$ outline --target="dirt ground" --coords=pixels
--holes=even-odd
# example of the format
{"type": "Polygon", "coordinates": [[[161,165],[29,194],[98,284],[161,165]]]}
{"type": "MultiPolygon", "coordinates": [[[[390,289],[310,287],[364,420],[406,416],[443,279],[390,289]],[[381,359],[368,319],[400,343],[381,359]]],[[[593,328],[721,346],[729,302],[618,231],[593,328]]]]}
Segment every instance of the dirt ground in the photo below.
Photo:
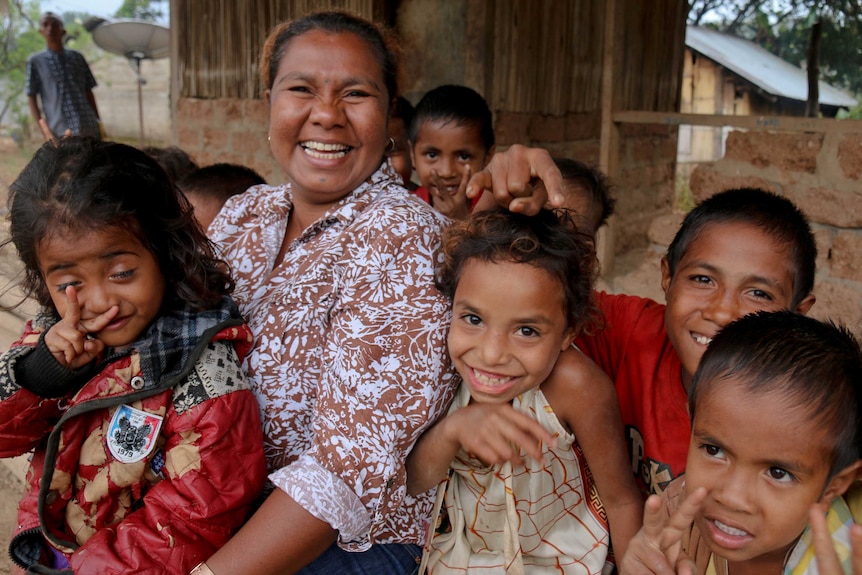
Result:
{"type": "MultiPolygon", "coordinates": [[[[659,254],[648,248],[617,256],[612,273],[600,281],[600,288],[614,292],[622,292],[651,297],[663,301],[659,285],[659,254]]],[[[12,564],[5,549],[15,527],[17,503],[23,492],[23,474],[26,467],[25,456],[9,460],[0,460],[0,533],[0,575],[12,574],[12,564]]],[[[27,149],[21,150],[12,140],[0,138],[0,241],[6,239],[6,200],[9,186],[26,163],[33,150],[27,149]]],[[[0,352],[5,352],[21,332],[24,320],[33,310],[32,306],[23,306],[11,312],[0,311],[0,352]]],[[[20,268],[14,253],[7,249],[0,251],[0,304],[7,305],[15,301],[16,291],[8,289],[13,285],[20,268]]]]}

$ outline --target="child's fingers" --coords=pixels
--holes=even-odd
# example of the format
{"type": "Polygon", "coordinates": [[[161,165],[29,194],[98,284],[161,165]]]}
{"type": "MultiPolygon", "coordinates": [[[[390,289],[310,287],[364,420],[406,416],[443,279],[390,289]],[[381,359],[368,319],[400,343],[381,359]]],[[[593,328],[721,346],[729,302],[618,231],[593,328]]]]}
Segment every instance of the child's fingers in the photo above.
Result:
{"type": "MultiPolygon", "coordinates": [[[[831,535],[828,531],[824,507],[818,504],[813,504],[809,511],[809,524],[811,528],[813,545],[815,553],[818,570],[821,575],[843,575],[843,571],[838,557],[834,548],[831,535]]],[[[853,549],[854,555],[854,566],[856,558],[856,549],[855,545],[853,549]]]]}
{"type": "Polygon", "coordinates": [[[472,170],[469,164],[466,164],[464,170],[462,173],[457,194],[460,197],[466,197],[466,192],[467,186],[471,178],[472,170]]]}
{"type": "Polygon", "coordinates": [[[115,305],[110,308],[106,311],[99,315],[84,321],[80,322],[80,324],[87,333],[97,333],[103,329],[115,318],[119,311],[119,307],[115,305]]]}
{"type": "Polygon", "coordinates": [[[492,177],[490,172],[486,167],[486,169],[478,172],[472,175],[467,185],[466,194],[471,199],[483,194],[486,189],[491,190],[493,186],[492,183],[492,177]]]}
{"type": "Polygon", "coordinates": [[[700,510],[707,493],[706,489],[702,487],[688,494],[680,506],[670,517],[662,533],[659,543],[662,550],[666,550],[680,543],[683,533],[691,527],[695,517],[700,510]]]}
{"type": "Polygon", "coordinates": [[[80,311],[80,305],[77,297],[77,293],[75,287],[70,285],[65,288],[64,293],[66,302],[65,303],[65,312],[63,316],[63,321],[78,328],[81,316],[80,311]]]}
{"type": "Polygon", "coordinates": [[[852,571],[853,575],[862,575],[862,525],[855,524],[850,527],[850,537],[852,549],[852,571]]]}
{"type": "Polygon", "coordinates": [[[676,575],[696,575],[696,565],[693,559],[688,555],[684,553],[681,553],[677,560],[676,567],[676,575]]]}

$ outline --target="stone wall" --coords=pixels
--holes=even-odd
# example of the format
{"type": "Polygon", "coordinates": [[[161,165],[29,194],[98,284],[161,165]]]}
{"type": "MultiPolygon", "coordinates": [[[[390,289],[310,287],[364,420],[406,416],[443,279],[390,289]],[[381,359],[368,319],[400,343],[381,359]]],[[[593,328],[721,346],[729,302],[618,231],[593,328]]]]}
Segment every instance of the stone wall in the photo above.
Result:
{"type": "Polygon", "coordinates": [[[268,104],[262,100],[240,99],[202,99],[184,98],[177,103],[177,120],[178,132],[176,145],[183,149],[201,166],[220,162],[241,164],[254,169],[271,184],[283,183],[284,176],[271,154],[267,139],[269,119],[268,104]]]}
{"type": "Polygon", "coordinates": [[[862,133],[779,133],[735,131],[729,134],[725,157],[715,163],[698,167],[692,174],[690,185],[696,200],[700,200],[722,190],[737,187],[760,187],[788,197],[807,215],[812,224],[818,244],[817,276],[814,291],[817,301],[811,312],[813,317],[840,320],[858,334],[862,335],[862,133]]]}

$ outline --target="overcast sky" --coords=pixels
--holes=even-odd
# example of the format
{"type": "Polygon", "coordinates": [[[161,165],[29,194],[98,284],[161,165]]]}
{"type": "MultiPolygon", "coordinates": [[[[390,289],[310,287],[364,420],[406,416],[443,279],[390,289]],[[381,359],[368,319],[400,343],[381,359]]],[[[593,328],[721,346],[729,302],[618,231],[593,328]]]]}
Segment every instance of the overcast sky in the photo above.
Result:
{"type": "MultiPolygon", "coordinates": [[[[105,18],[110,18],[119,8],[122,4],[124,0],[40,0],[40,7],[42,11],[52,11],[61,14],[68,11],[85,12],[105,18]]],[[[162,2],[162,9],[165,13],[163,24],[167,25],[167,20],[168,2],[162,2]]]]}

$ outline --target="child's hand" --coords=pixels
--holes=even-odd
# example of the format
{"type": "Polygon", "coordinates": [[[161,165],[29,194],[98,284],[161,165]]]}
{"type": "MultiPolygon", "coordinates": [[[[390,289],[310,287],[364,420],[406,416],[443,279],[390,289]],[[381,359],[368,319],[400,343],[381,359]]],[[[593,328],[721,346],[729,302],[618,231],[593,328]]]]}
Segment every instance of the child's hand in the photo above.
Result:
{"type": "Polygon", "coordinates": [[[458,189],[453,193],[448,193],[448,187],[439,175],[436,169],[432,170],[432,185],[429,190],[430,194],[432,195],[434,208],[443,214],[453,219],[462,220],[469,218],[470,214],[470,201],[466,195],[467,185],[470,179],[471,173],[470,165],[466,165],[460,181],[458,189]]]}
{"type": "Polygon", "coordinates": [[[655,494],[648,498],[645,505],[643,527],[631,540],[620,565],[622,575],[669,574],[694,575],[695,569],[692,559],[681,551],[681,542],[683,533],[690,528],[695,516],[700,509],[707,492],[704,488],[699,488],[686,497],[682,504],[670,517],[666,517],[661,507],[661,498],[655,494]]]}
{"type": "Polygon", "coordinates": [[[487,465],[499,464],[509,460],[514,464],[523,463],[518,451],[522,449],[532,458],[537,460],[542,458],[541,442],[548,444],[556,441],[555,436],[526,414],[518,412],[509,403],[499,404],[472,403],[466,407],[458,410],[448,417],[453,440],[459,443],[463,449],[487,465]]]}
{"type": "MultiPolygon", "coordinates": [[[[826,507],[815,503],[809,511],[809,522],[811,527],[818,571],[821,575],[844,575],[843,569],[833,545],[832,537],[828,530],[826,520],[826,507]]],[[[850,541],[852,548],[852,575],[862,575],[862,525],[857,524],[850,527],[850,541]]]]}
{"type": "Polygon", "coordinates": [[[99,332],[115,318],[119,310],[118,306],[113,306],[105,312],[94,318],[82,321],[80,306],[74,286],[69,286],[65,289],[66,303],[66,308],[61,321],[51,327],[45,335],[44,341],[49,350],[61,364],[71,369],[76,369],[87,364],[100,354],[104,348],[104,343],[87,335],[95,332],[99,332]]]}

